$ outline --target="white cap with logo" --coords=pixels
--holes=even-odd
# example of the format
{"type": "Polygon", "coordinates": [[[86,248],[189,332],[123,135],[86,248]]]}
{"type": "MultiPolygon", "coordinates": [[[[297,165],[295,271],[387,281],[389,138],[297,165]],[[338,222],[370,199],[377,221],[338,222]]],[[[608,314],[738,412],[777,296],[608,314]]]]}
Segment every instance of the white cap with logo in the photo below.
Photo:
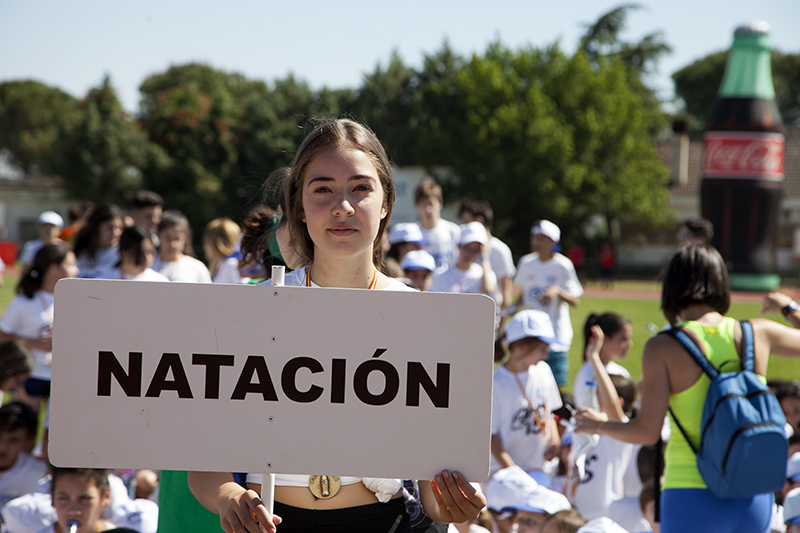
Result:
{"type": "Polygon", "coordinates": [[[407,242],[412,243],[421,244],[425,242],[423,235],[418,225],[413,223],[397,223],[389,230],[388,237],[389,244],[394,244],[407,242]]]}
{"type": "Polygon", "coordinates": [[[436,267],[434,258],[427,252],[422,250],[414,250],[406,253],[400,263],[400,267],[406,270],[425,270],[434,271],[436,267]]]}
{"type": "Polygon", "coordinates": [[[40,224],[47,224],[59,227],[63,227],[64,223],[63,218],[57,213],[53,211],[45,211],[39,215],[38,222],[40,224]]]}
{"type": "Polygon", "coordinates": [[[505,509],[513,509],[525,511],[552,514],[562,510],[570,509],[570,504],[565,496],[557,492],[548,489],[540,485],[518,466],[514,465],[503,469],[495,473],[493,477],[488,480],[486,489],[487,507],[499,512],[505,509]]]}
{"type": "Polygon", "coordinates": [[[557,344],[558,340],[555,335],[551,320],[549,315],[543,311],[537,310],[523,310],[513,316],[506,326],[506,339],[509,344],[524,338],[535,337],[548,344],[557,344]]]}
{"type": "Polygon", "coordinates": [[[461,234],[459,242],[460,245],[466,245],[475,242],[482,244],[486,244],[488,241],[487,229],[479,222],[474,221],[460,226],[461,234]]]}
{"type": "Polygon", "coordinates": [[[531,230],[531,235],[541,234],[551,239],[557,244],[560,240],[560,235],[561,233],[559,227],[553,223],[547,220],[541,220],[534,224],[531,230]]]}

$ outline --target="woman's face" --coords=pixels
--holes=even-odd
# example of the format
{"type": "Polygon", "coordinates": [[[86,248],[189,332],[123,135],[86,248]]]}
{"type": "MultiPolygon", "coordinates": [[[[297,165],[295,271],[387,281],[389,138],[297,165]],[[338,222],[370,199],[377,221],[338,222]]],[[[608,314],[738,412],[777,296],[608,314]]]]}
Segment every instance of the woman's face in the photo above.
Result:
{"type": "Polygon", "coordinates": [[[120,256],[124,264],[131,267],[140,267],[143,269],[149,267],[153,264],[156,252],[155,247],[150,239],[144,239],[141,243],[141,251],[144,257],[144,264],[137,261],[137,254],[135,249],[125,250],[120,250],[120,256]]]}
{"type": "Polygon", "coordinates": [[[409,251],[414,251],[422,249],[418,243],[406,242],[398,244],[398,254],[397,261],[400,262],[405,256],[409,251]]]}
{"type": "Polygon", "coordinates": [[[432,272],[424,269],[419,269],[415,270],[406,270],[405,273],[411,284],[415,288],[420,291],[428,291],[432,283],[432,272]]]}
{"type": "MultiPolygon", "coordinates": [[[[518,342],[510,343],[509,348],[510,356],[513,361],[517,362],[528,359],[531,364],[535,364],[546,359],[549,354],[549,348],[547,344],[542,343],[518,342]]],[[[517,368],[518,372],[522,370],[522,368],[517,368]]]]}
{"type": "Polygon", "coordinates": [[[100,224],[98,234],[98,248],[107,248],[118,245],[123,229],[123,222],[121,218],[115,218],[109,219],[100,224]]]}
{"type": "Polygon", "coordinates": [[[22,388],[29,377],[29,374],[25,373],[23,374],[19,374],[8,377],[0,383],[0,390],[9,391],[18,390],[22,388]]]}
{"type": "Polygon", "coordinates": [[[77,520],[80,525],[77,533],[87,533],[95,531],[95,527],[103,509],[111,502],[108,494],[103,495],[94,481],[77,474],[65,474],[59,477],[53,491],[53,504],[56,510],[62,531],[68,531],[67,523],[71,520],[77,520]]]}
{"type": "Polygon", "coordinates": [[[61,263],[56,264],[56,263],[51,264],[48,270],[48,275],[53,276],[53,283],[64,278],[72,278],[78,276],[79,270],[76,264],[76,258],[73,252],[68,252],[61,263]]]}
{"type": "Polygon", "coordinates": [[[176,226],[171,226],[158,233],[160,244],[160,250],[161,258],[166,261],[172,261],[178,258],[185,248],[186,242],[186,234],[182,229],[176,226]]]}
{"type": "Polygon", "coordinates": [[[541,527],[547,518],[547,515],[543,513],[536,513],[524,511],[518,511],[517,516],[518,531],[521,533],[541,533],[541,527]]]}
{"type": "Polygon", "coordinates": [[[306,223],[307,229],[314,244],[314,259],[326,258],[345,259],[366,255],[371,263],[374,243],[381,221],[388,214],[383,191],[377,170],[369,157],[361,151],[344,147],[330,147],[319,152],[307,166],[303,181],[302,199],[304,212],[301,220],[306,223]]]}
{"type": "Polygon", "coordinates": [[[625,324],[617,333],[605,339],[602,349],[605,355],[610,356],[609,360],[614,358],[619,359],[625,358],[633,345],[632,336],[632,324],[625,324]]]}

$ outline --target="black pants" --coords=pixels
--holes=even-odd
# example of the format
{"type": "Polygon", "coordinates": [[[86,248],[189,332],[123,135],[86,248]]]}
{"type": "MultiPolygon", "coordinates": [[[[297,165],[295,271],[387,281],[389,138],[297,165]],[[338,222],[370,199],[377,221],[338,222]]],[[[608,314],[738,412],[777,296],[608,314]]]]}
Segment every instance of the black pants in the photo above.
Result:
{"type": "Polygon", "coordinates": [[[408,515],[402,498],[395,498],[386,503],[377,502],[369,505],[327,510],[317,510],[294,507],[275,501],[274,512],[284,520],[278,527],[279,533],[313,533],[317,532],[340,533],[394,533],[410,533],[411,529],[408,515]]]}

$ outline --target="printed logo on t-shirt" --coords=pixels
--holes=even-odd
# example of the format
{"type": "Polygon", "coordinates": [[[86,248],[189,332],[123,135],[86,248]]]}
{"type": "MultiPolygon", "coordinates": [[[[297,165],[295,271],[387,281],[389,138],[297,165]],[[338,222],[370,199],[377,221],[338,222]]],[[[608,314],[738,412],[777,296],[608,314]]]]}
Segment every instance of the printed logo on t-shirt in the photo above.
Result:
{"type": "MultiPolygon", "coordinates": [[[[525,435],[537,434],[541,433],[542,430],[531,413],[529,408],[526,406],[517,410],[514,414],[511,421],[511,431],[525,431],[525,435]]],[[[544,406],[540,405],[535,409],[541,421],[545,419],[544,406]]]]}
{"type": "Polygon", "coordinates": [[[592,453],[586,457],[584,467],[584,471],[583,475],[579,480],[579,484],[585,484],[591,481],[593,477],[593,472],[590,468],[590,465],[598,460],[598,457],[596,453],[592,453]]]}

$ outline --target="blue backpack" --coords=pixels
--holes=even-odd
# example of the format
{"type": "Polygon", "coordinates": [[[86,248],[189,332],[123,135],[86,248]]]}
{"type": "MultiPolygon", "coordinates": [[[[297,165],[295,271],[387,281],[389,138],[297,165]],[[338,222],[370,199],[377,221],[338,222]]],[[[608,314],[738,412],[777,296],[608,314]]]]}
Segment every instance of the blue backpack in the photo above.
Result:
{"type": "Polygon", "coordinates": [[[722,372],[713,366],[688,335],[679,328],[671,328],[668,333],[678,340],[712,381],[703,408],[699,446],[695,447],[671,410],[672,416],[697,459],[698,470],[711,493],[718,498],[748,498],[755,495],[780,490],[785,483],[788,445],[784,430],[786,422],[779,402],[754,372],[753,330],[750,322],[742,321],[743,370],[736,372],[722,372]]]}

